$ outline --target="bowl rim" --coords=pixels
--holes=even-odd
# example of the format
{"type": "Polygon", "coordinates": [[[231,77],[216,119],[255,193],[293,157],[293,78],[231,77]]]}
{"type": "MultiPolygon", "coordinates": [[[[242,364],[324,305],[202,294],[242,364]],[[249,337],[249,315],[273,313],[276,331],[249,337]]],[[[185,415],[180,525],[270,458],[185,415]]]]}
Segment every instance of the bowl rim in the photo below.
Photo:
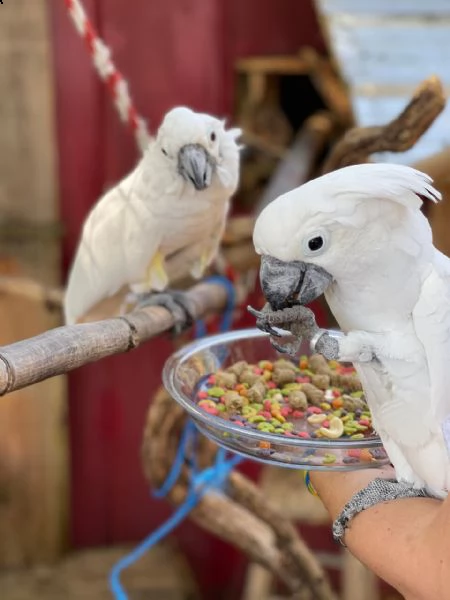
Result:
{"type": "Polygon", "coordinates": [[[242,339],[261,338],[269,338],[269,334],[256,328],[244,328],[229,332],[210,335],[194,340],[172,354],[165,362],[162,373],[162,378],[164,386],[168,392],[194,420],[200,421],[208,427],[213,428],[222,432],[257,441],[299,448],[334,449],[346,450],[351,449],[374,448],[383,447],[380,437],[355,440],[347,440],[343,441],[312,438],[299,438],[276,435],[242,427],[204,412],[187,396],[178,388],[175,381],[176,377],[177,367],[200,351],[208,349],[216,345],[238,341],[242,339]]]}

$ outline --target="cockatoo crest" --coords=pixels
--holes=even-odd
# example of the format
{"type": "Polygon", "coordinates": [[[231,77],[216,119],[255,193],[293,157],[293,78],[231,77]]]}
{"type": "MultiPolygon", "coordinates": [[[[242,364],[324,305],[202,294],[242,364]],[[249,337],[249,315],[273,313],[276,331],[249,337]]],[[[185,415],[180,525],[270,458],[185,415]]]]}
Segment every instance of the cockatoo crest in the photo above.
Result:
{"type": "Polygon", "coordinates": [[[331,237],[335,237],[341,252],[351,252],[353,243],[363,234],[367,240],[373,237],[375,243],[379,243],[394,229],[399,232],[403,223],[408,222],[408,236],[411,232],[411,219],[422,231],[429,231],[428,223],[421,213],[422,197],[435,202],[441,200],[441,194],[434,188],[430,177],[410,167],[390,164],[363,164],[344,168],[310,181],[278,198],[267,206],[258,217],[254,230],[253,239],[256,250],[260,255],[270,255],[284,261],[305,260],[321,264],[320,259],[331,237]],[[325,238],[321,249],[315,252],[308,249],[308,240],[321,235],[325,238]],[[380,227],[378,239],[375,230],[380,227]]]}

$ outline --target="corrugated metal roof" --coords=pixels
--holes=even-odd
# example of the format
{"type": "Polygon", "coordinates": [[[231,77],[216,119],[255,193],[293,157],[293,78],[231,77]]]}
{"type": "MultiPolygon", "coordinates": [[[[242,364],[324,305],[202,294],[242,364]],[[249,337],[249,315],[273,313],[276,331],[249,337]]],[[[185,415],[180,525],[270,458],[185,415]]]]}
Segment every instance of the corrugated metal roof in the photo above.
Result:
{"type": "MultiPolygon", "coordinates": [[[[415,0],[317,0],[318,9],[325,14],[329,38],[342,73],[349,85],[356,120],[361,126],[381,125],[396,116],[407,103],[421,81],[433,74],[441,79],[446,89],[450,91],[450,0],[430,0],[426,2],[415,0]]],[[[420,159],[450,144],[450,108],[447,107],[429,130],[410,152],[403,154],[386,154],[374,158],[407,163],[420,159]]]]}

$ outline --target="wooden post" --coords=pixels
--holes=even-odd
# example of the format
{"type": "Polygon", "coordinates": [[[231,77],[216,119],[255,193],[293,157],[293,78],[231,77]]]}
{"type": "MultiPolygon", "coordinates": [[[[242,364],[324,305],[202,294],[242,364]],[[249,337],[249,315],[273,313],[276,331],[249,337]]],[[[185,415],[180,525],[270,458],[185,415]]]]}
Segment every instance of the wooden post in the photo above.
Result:
{"type": "MultiPolygon", "coordinates": [[[[57,216],[57,200],[52,63],[51,59],[48,8],[46,0],[14,0],[0,5],[0,85],[1,101],[0,124],[0,274],[30,276],[48,285],[57,285],[59,281],[59,248],[57,216]]],[[[68,468],[65,423],[65,382],[62,376],[14,393],[0,400],[0,567],[20,565],[46,561],[56,558],[63,548],[67,510],[67,478],[68,468]]],[[[8,292],[0,295],[0,344],[5,344],[37,334],[58,325],[58,316],[49,314],[42,301],[29,299],[8,292]]]]}

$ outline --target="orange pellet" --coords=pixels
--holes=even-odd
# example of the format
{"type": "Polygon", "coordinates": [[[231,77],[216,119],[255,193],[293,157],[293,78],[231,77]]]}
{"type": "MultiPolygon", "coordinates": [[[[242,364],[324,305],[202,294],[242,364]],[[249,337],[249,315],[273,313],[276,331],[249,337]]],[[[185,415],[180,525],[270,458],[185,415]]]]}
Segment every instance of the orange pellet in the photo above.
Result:
{"type": "Polygon", "coordinates": [[[247,395],[247,389],[249,389],[242,384],[238,384],[235,386],[235,390],[241,395],[246,397],[247,395]]]}
{"type": "Polygon", "coordinates": [[[367,462],[371,462],[373,460],[373,456],[372,455],[368,449],[361,449],[360,456],[360,460],[367,462]]]}
{"type": "Polygon", "coordinates": [[[334,409],[338,409],[342,407],[343,405],[343,401],[341,397],[339,397],[332,400],[331,404],[334,409]]]}

